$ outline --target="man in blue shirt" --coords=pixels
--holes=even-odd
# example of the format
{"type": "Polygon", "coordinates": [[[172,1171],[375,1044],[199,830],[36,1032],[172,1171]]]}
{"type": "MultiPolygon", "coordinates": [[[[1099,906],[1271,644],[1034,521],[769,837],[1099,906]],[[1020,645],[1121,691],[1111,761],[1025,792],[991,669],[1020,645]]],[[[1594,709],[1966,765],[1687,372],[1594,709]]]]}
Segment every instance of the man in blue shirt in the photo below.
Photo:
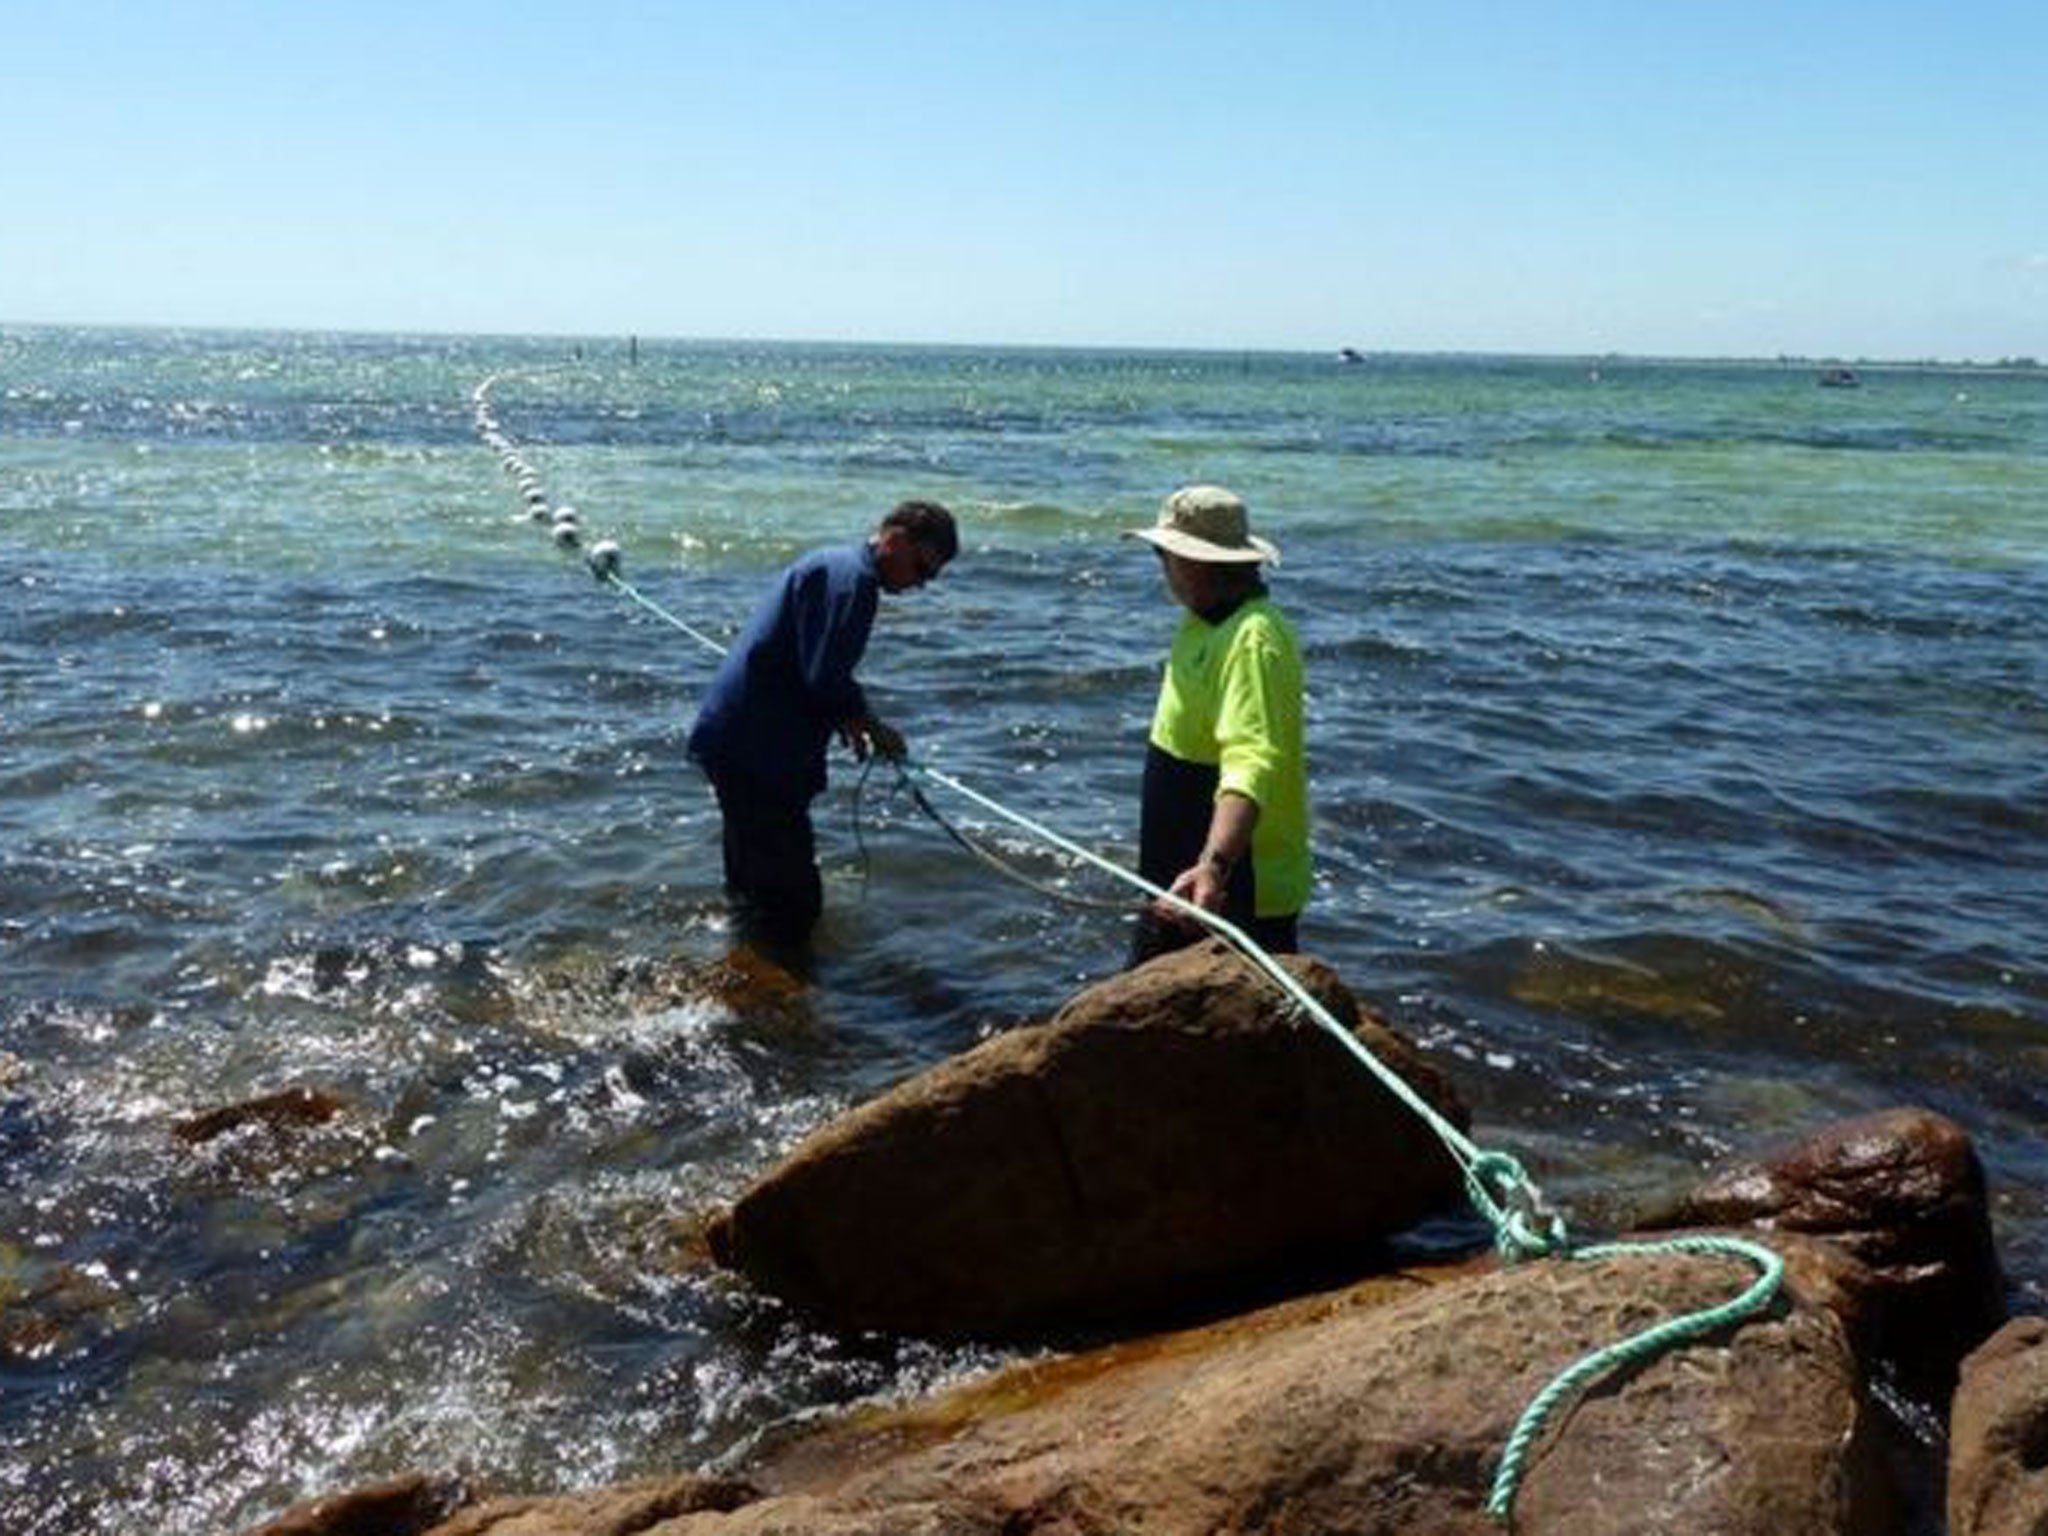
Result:
{"type": "Polygon", "coordinates": [[[949,510],[932,501],[905,501],[888,514],[863,545],[813,551],[786,568],[720,665],[704,697],[687,748],[709,777],[721,810],[725,885],[742,929],[777,945],[800,945],[815,924],[823,905],[809,805],[826,786],[825,751],[834,733],[864,762],[871,752],[893,760],[905,751],[902,735],[872,714],[854,672],[864,652],[882,591],[899,594],[933,580],[958,551],[957,529],[949,510]]]}

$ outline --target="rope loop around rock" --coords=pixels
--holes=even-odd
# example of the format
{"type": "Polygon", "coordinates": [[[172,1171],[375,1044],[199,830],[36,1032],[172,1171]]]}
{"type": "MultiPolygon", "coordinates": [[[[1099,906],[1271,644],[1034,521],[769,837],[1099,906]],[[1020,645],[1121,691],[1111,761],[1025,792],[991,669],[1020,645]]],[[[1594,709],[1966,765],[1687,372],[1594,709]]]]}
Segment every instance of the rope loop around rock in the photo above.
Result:
{"type": "Polygon", "coordinates": [[[1515,1263],[1567,1250],[1570,1242],[1564,1218],[1552,1208],[1516,1158],[1500,1150],[1481,1151],[1466,1169],[1467,1194],[1494,1232],[1496,1248],[1507,1262],[1515,1263]]]}

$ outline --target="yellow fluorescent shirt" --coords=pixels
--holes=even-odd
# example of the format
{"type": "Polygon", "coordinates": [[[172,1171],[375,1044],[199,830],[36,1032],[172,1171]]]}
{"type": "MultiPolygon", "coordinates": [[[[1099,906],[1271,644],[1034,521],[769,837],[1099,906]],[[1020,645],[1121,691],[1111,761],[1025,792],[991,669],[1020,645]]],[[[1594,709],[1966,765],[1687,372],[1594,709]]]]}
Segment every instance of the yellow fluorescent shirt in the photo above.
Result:
{"type": "Polygon", "coordinates": [[[1303,720],[1304,674],[1296,637],[1289,622],[1267,597],[1246,600],[1218,626],[1187,614],[1173,639],[1150,736],[1152,743],[1180,760],[1219,768],[1218,793],[1237,791],[1260,806],[1251,846],[1259,917],[1298,913],[1306,904],[1311,882],[1303,720]]]}

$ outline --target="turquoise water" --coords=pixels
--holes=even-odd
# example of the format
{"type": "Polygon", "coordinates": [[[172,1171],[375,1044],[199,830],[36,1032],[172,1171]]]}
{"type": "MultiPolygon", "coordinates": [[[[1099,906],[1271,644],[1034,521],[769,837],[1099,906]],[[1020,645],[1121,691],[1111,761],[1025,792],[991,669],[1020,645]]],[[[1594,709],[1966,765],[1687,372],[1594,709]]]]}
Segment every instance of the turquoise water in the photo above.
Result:
{"type": "MultiPolygon", "coordinates": [[[[962,515],[964,556],[933,589],[885,602],[865,675],[922,757],[1113,858],[1129,859],[1143,729],[1172,612],[1142,551],[1115,538],[1184,480],[1235,486],[1287,556],[1275,583],[1307,646],[1319,882],[1304,942],[1451,1066],[1486,1143],[1513,1149],[1588,1230],[1622,1218],[1716,1158],[1870,1108],[1921,1101],[1963,1122],[1986,1157],[2016,1303],[2041,1308],[2048,1279],[2048,530],[2048,376],[1871,368],[1858,391],[1817,389],[1809,367],[1638,362],[910,349],[514,339],[222,335],[0,328],[0,1528],[34,1533],[231,1530],[306,1494],[407,1466],[458,1466],[510,1487],[555,1488],[719,1457],[792,1414],[977,1368],[985,1353],[812,1335],[775,1307],[674,1263],[667,1219],[723,1200],[807,1128],[890,1080],[1052,1006],[1121,957],[1123,919],[1005,883],[843,763],[820,810],[831,909],[803,992],[645,986],[648,975],[712,977],[727,949],[712,808],[680,749],[706,656],[553,549],[474,430],[470,392],[487,376],[503,430],[650,597],[717,636],[732,632],[775,567],[802,547],[856,536],[901,496],[936,495],[962,515]],[[192,1149],[171,1128],[205,1108],[302,1083],[339,1096],[351,1126],[273,1164],[192,1149]]],[[[1102,898],[1101,880],[991,828],[1034,877],[1102,898]]]]}

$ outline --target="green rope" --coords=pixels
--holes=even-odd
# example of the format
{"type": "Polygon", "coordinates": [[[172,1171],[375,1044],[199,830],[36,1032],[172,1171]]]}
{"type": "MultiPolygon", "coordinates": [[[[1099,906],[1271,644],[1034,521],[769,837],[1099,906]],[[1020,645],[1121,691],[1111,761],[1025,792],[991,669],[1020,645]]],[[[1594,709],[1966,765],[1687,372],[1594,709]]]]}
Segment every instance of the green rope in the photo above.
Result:
{"type": "MultiPolygon", "coordinates": [[[[1491,1187],[1481,1182],[1481,1168],[1491,1173],[1509,1169],[1532,1203],[1539,1199],[1518,1166],[1504,1154],[1486,1154],[1373,1054],[1265,950],[1228,919],[1189,902],[944,773],[906,760],[902,770],[948,789],[1066,853],[1135,888],[1222,936],[1285,992],[1303,1013],[1337,1039],[1357,1060],[1440,1137],[1463,1172],[1468,1187],[1483,1212],[1492,1213],[1500,1209],[1491,1187]]],[[[1512,1232],[1511,1225],[1501,1220],[1491,1220],[1497,1233],[1512,1232]]]]}
{"type": "Polygon", "coordinates": [[[1486,1511],[1503,1522],[1510,1520],[1528,1452],[1550,1416],[1565,1399],[1608,1371],[1651,1359],[1680,1343],[1702,1337],[1757,1314],[1771,1305],[1783,1277],[1783,1258],[1760,1243],[1730,1236],[1700,1235],[1636,1243],[1604,1243],[1566,1251],[1571,1260],[1678,1253],[1723,1255],[1745,1259],[1758,1266],[1759,1275],[1740,1295],[1724,1304],[1671,1318],[1591,1352],[1558,1373],[1522,1412],[1502,1452],[1486,1511]]]}
{"type": "MultiPolygon", "coordinates": [[[[1680,1315],[1590,1353],[1563,1370],[1524,1409],[1504,1448],[1486,1508],[1498,1520],[1509,1523],[1530,1447],[1558,1406],[1587,1383],[1620,1366],[1649,1359],[1681,1342],[1696,1339],[1757,1314],[1770,1305],[1782,1282],[1783,1260],[1763,1244],[1728,1236],[1681,1237],[1649,1242],[1573,1246],[1563,1217],[1550,1207],[1518,1160],[1503,1151],[1481,1149],[1382,1062],[1270,955],[1235,924],[1168,891],[950,776],[906,758],[895,765],[919,805],[951,836],[1008,876],[1047,894],[1057,894],[977,848],[932,808],[916,782],[922,779],[952,791],[1046,843],[1130,886],[1221,936],[1287,994],[1299,1011],[1330,1035],[1436,1135],[1460,1169],[1468,1197],[1493,1234],[1494,1248],[1508,1264],[1549,1256],[1578,1260],[1665,1253],[1706,1253],[1743,1258],[1759,1266],[1759,1276],[1741,1295],[1721,1305],[1680,1315]]],[[[642,594],[619,574],[615,551],[589,562],[596,579],[720,657],[727,648],[642,594]]],[[[489,442],[497,434],[487,397],[495,375],[475,390],[480,426],[489,442]]]]}

